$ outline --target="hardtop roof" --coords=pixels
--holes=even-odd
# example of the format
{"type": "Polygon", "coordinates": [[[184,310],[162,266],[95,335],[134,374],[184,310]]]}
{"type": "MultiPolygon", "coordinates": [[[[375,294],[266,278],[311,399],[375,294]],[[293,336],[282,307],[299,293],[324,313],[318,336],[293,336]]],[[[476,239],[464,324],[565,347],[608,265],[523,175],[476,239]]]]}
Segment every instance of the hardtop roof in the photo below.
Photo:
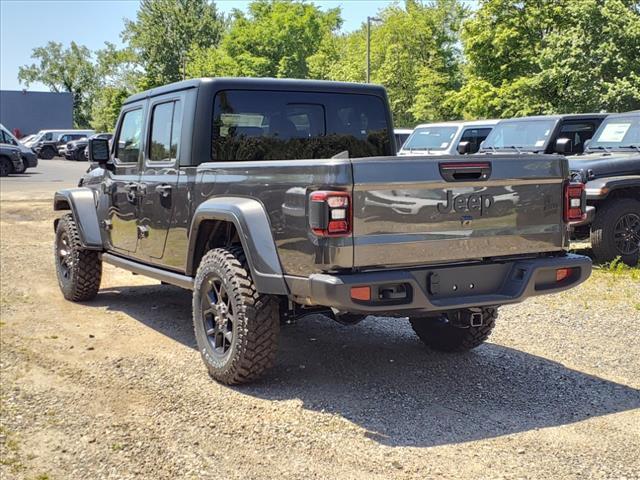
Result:
{"type": "Polygon", "coordinates": [[[436,122],[420,124],[415,127],[415,129],[420,128],[442,126],[460,126],[464,127],[475,126],[491,126],[496,124],[500,121],[496,119],[488,119],[484,120],[463,121],[465,120],[456,121],[436,122]]]}
{"type": "Polygon", "coordinates": [[[525,121],[534,120],[577,120],[594,118],[599,119],[603,119],[611,114],[607,113],[581,113],[579,114],[564,114],[544,115],[530,116],[509,118],[500,120],[500,123],[525,121]]]}
{"type": "Polygon", "coordinates": [[[215,78],[200,78],[181,81],[147,90],[131,96],[126,99],[124,105],[145,99],[174,92],[196,88],[206,85],[224,89],[269,90],[298,90],[343,93],[352,93],[386,95],[384,87],[379,85],[319,80],[287,79],[273,78],[248,78],[219,77],[215,78]]]}

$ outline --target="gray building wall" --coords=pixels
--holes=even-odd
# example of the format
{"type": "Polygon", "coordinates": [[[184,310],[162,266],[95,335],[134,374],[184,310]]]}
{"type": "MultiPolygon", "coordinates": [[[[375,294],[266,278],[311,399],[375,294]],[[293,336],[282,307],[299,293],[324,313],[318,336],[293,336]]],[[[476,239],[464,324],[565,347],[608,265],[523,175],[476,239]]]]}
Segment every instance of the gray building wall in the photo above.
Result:
{"type": "Polygon", "coordinates": [[[19,129],[22,135],[27,135],[43,129],[68,129],[73,128],[73,94],[66,92],[61,93],[0,90],[0,122],[12,133],[15,128],[19,129]]]}

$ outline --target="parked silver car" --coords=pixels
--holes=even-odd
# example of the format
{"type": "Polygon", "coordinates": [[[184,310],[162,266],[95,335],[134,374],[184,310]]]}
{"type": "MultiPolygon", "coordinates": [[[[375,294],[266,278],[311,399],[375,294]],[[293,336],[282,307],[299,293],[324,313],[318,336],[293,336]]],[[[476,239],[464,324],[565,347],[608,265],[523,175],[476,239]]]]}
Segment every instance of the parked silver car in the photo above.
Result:
{"type": "Polygon", "coordinates": [[[485,140],[498,120],[480,120],[478,121],[467,121],[435,123],[418,125],[399,151],[398,156],[409,155],[421,156],[428,155],[452,155],[476,153],[479,149],[481,142],[485,140]]]}

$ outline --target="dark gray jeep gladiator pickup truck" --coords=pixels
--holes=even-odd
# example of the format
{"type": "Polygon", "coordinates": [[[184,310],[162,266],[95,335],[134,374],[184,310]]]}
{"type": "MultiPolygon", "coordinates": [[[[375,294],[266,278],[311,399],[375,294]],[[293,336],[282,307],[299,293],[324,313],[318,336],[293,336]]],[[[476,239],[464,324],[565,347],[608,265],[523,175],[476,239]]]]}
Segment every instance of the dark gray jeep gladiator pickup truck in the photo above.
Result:
{"type": "Polygon", "coordinates": [[[123,105],[112,146],[102,139],[89,140],[89,157],[96,167],[78,188],[56,192],[53,209],[68,212],[55,221],[57,280],[66,299],[85,302],[98,294],[103,261],[193,291],[193,321],[198,348],[213,379],[231,384],[254,380],[275,362],[280,321],[321,312],[343,323],[355,323],[368,315],[408,317],[419,338],[436,350],[459,351],[477,347],[490,335],[500,305],[520,302],[530,296],[553,293],[578,285],[591,274],[590,259],[567,253],[570,221],[584,218],[584,185],[570,183],[566,157],[535,154],[515,161],[511,156],[471,160],[458,157],[396,157],[392,121],[385,90],[378,86],[314,81],[222,78],[189,80],[133,95],[123,105]]]}

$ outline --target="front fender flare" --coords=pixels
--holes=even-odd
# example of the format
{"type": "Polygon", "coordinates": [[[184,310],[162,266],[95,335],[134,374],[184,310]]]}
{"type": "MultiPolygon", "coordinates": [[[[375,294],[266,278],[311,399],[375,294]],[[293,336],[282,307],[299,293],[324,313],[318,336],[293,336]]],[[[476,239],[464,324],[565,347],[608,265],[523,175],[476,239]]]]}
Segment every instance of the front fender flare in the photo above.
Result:
{"type": "Polygon", "coordinates": [[[198,265],[194,265],[198,232],[201,223],[206,220],[218,220],[231,222],[236,228],[250,268],[253,280],[259,292],[268,294],[287,295],[288,291],[267,215],[262,204],[256,200],[240,197],[216,197],[205,201],[197,207],[191,222],[187,263],[187,274],[194,275],[198,265]]]}
{"type": "MultiPolygon", "coordinates": [[[[96,206],[95,194],[93,190],[88,188],[75,188],[62,190],[55,193],[53,206],[55,211],[71,210],[78,229],[80,240],[84,248],[95,250],[102,250],[103,248],[96,206]]],[[[56,221],[54,225],[58,225],[56,221]]]]}
{"type": "Polygon", "coordinates": [[[623,189],[636,188],[640,188],[640,175],[625,175],[627,176],[607,177],[603,177],[590,181],[585,184],[586,195],[588,200],[601,200],[605,198],[613,191],[623,189]]]}

